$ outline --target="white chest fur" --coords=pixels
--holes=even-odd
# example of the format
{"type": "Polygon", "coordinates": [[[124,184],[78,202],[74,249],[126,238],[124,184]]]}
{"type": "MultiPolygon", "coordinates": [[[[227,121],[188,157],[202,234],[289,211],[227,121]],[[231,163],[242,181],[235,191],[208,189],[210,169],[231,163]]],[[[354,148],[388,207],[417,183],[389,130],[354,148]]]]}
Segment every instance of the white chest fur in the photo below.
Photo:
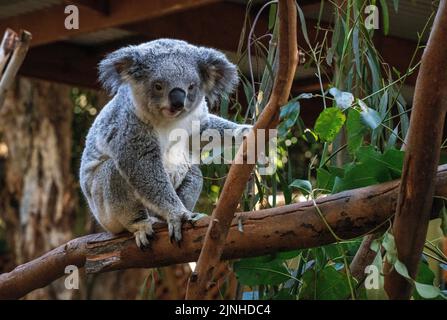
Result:
{"type": "Polygon", "coordinates": [[[163,161],[164,167],[175,189],[177,189],[181,184],[192,164],[193,153],[200,152],[199,150],[191,150],[190,137],[193,133],[192,131],[194,127],[193,124],[196,121],[200,121],[206,116],[207,108],[205,104],[205,109],[201,106],[199,106],[192,112],[186,116],[178,120],[173,119],[172,122],[167,122],[162,125],[164,126],[156,126],[155,129],[158,135],[163,161]]]}

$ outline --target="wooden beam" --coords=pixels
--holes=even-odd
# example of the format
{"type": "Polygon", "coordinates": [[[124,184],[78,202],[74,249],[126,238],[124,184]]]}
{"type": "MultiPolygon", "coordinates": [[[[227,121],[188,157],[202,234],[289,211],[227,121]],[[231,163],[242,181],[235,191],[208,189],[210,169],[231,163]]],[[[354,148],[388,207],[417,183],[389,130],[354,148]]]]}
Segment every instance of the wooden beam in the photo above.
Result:
{"type": "MultiPolygon", "coordinates": [[[[149,40],[166,37],[184,40],[194,44],[218,48],[224,50],[236,52],[243,27],[246,11],[246,7],[240,4],[224,2],[219,2],[195,9],[167,15],[149,20],[123,26],[122,28],[137,34],[149,40]]],[[[256,30],[263,34],[267,31],[268,15],[262,15],[258,21],[256,30]]]]}
{"type": "Polygon", "coordinates": [[[20,75],[38,78],[40,79],[84,87],[99,89],[99,85],[97,81],[97,65],[101,58],[101,54],[97,53],[96,51],[73,44],[60,42],[54,44],[32,48],[30,49],[26,58],[19,72],[20,75]]]}
{"type": "MultiPolygon", "coordinates": [[[[123,25],[121,28],[136,33],[134,36],[109,43],[100,47],[88,48],[67,43],[57,43],[30,49],[20,74],[65,83],[89,87],[98,88],[97,79],[97,64],[105,54],[125,45],[136,44],[162,37],[172,37],[188,41],[195,44],[212,47],[223,50],[232,51],[236,50],[246,10],[245,6],[233,3],[217,2],[189,10],[168,14],[148,20],[123,25]]],[[[392,66],[403,72],[407,69],[410,60],[416,46],[416,42],[392,37],[386,37],[376,32],[375,41],[377,46],[386,61],[392,66]]],[[[318,90],[319,85],[317,78],[295,81],[292,93],[310,92],[318,90]]],[[[258,36],[267,30],[268,16],[262,15],[258,22],[258,36]]],[[[314,39],[316,34],[315,25],[316,21],[308,18],[307,25],[310,39],[314,39]]],[[[416,73],[407,79],[407,84],[415,85],[416,73]]],[[[299,43],[304,44],[303,36],[300,31],[298,38],[299,43]]]]}
{"type": "Polygon", "coordinates": [[[108,15],[110,12],[110,5],[108,0],[66,0],[64,1],[66,4],[70,4],[75,5],[79,7],[84,7],[88,9],[92,10],[103,15],[108,15]]]}
{"type": "Polygon", "coordinates": [[[198,7],[219,1],[221,0],[128,0],[110,0],[109,4],[110,14],[107,16],[84,6],[79,6],[79,16],[80,28],[69,30],[65,28],[64,22],[67,15],[64,13],[65,5],[59,5],[25,14],[0,20],[0,30],[4,30],[10,28],[18,30],[23,29],[29,30],[33,35],[33,39],[32,46],[36,46],[51,43],[60,40],[65,40],[75,36],[107,28],[115,27],[126,24],[158,17],[171,13],[198,7]]]}

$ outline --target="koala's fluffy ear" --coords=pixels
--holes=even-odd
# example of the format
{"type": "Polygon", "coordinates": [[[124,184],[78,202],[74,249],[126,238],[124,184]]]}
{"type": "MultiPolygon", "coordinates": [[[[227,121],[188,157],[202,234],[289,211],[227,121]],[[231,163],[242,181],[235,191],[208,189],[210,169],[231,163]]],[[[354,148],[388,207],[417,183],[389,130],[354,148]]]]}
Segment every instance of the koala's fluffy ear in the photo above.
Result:
{"type": "Polygon", "coordinates": [[[199,48],[198,62],[199,70],[201,75],[206,95],[212,105],[221,95],[231,93],[237,85],[239,80],[238,78],[236,66],[229,61],[224,54],[216,50],[208,48],[199,48]]]}
{"type": "Polygon", "coordinates": [[[121,84],[127,80],[132,73],[132,69],[136,66],[138,55],[137,51],[133,46],[129,46],[120,49],[109,54],[100,62],[98,67],[99,71],[99,79],[102,84],[103,88],[112,95],[116,93],[121,84]]]}

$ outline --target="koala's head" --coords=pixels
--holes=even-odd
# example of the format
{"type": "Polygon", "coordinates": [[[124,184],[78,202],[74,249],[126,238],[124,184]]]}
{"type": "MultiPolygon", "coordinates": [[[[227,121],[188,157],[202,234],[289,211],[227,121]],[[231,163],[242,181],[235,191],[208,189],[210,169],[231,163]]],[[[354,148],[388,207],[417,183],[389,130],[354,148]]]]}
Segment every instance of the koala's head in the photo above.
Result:
{"type": "Polygon", "coordinates": [[[122,84],[128,83],[132,89],[133,95],[139,110],[152,118],[159,119],[163,118],[174,119],[194,110],[206,97],[213,104],[221,95],[231,93],[238,82],[237,69],[221,52],[209,48],[193,46],[183,41],[168,39],[161,39],[135,46],[128,46],[109,54],[99,65],[100,80],[105,88],[112,94],[116,93],[122,84]]]}

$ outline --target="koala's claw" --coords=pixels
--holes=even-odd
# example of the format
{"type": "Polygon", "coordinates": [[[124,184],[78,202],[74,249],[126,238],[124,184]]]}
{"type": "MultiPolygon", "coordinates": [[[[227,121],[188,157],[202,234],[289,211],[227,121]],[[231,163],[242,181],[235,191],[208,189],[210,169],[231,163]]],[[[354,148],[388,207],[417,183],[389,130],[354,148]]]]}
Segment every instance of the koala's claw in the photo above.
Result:
{"type": "Polygon", "coordinates": [[[182,232],[181,228],[182,226],[181,219],[178,218],[180,217],[173,217],[175,218],[169,220],[168,223],[168,228],[170,240],[171,243],[173,243],[174,241],[178,244],[182,239],[182,232]]]}
{"type": "Polygon", "coordinates": [[[192,219],[189,219],[188,221],[187,219],[187,223],[193,228],[195,228],[195,223],[196,221],[192,219]]]}
{"type": "Polygon", "coordinates": [[[148,248],[150,247],[150,241],[148,240],[151,240],[155,238],[155,234],[152,228],[152,223],[146,221],[143,223],[141,223],[137,225],[137,231],[134,232],[135,240],[138,247],[143,251],[148,248]]]}

